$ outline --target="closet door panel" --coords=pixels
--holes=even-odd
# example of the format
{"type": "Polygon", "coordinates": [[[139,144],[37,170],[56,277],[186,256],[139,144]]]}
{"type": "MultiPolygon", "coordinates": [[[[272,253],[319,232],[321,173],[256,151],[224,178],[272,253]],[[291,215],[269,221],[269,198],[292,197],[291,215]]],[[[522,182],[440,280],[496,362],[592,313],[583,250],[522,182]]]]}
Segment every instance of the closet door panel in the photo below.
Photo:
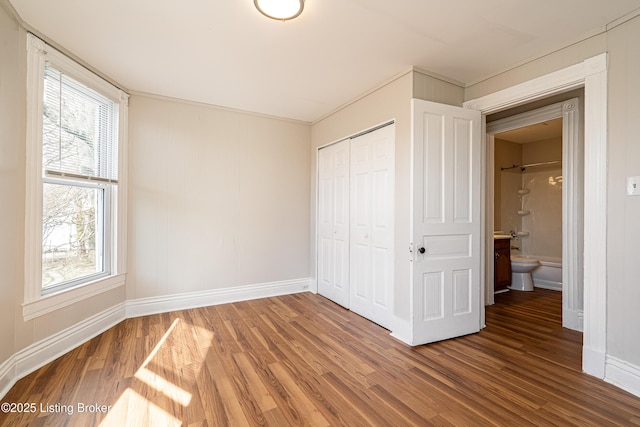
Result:
{"type": "Polygon", "coordinates": [[[374,315],[378,317],[384,317],[388,325],[393,311],[393,293],[394,285],[393,281],[394,263],[394,199],[395,143],[395,126],[379,130],[380,134],[374,134],[372,145],[372,180],[373,184],[372,199],[372,236],[374,276],[374,280],[372,304],[374,305],[374,315]]]}
{"type": "Polygon", "coordinates": [[[351,310],[383,326],[390,326],[392,317],[394,255],[393,250],[394,220],[393,216],[394,154],[395,126],[390,125],[351,140],[351,181],[351,231],[350,236],[351,260],[351,310]]]}
{"type": "Polygon", "coordinates": [[[318,195],[318,236],[317,265],[318,293],[345,307],[349,308],[349,223],[350,219],[349,210],[349,144],[347,140],[319,150],[318,179],[319,184],[318,195]]]}

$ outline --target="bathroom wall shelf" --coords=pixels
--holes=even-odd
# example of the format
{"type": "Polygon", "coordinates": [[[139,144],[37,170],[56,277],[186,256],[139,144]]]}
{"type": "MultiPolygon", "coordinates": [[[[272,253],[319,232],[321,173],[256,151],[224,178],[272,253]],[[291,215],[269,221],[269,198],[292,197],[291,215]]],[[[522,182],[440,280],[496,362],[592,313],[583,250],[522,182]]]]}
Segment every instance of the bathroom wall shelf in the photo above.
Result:
{"type": "Polygon", "coordinates": [[[517,213],[518,215],[525,216],[530,214],[531,212],[528,210],[518,210],[517,213]]]}

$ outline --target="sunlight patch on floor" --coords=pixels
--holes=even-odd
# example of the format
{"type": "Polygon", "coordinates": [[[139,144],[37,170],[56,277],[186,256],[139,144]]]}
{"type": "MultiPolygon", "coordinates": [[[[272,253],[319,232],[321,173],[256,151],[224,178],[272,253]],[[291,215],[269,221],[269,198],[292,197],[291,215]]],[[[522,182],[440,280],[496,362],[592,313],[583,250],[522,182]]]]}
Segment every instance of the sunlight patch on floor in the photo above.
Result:
{"type": "Polygon", "coordinates": [[[140,368],[135,375],[135,377],[150,387],[154,389],[183,406],[188,406],[191,400],[192,395],[178,386],[168,381],[161,376],[145,368],[140,368]]]}
{"type": "Polygon", "coordinates": [[[214,333],[204,328],[184,322],[182,318],[176,318],[151,351],[133,376],[135,380],[116,401],[106,418],[102,421],[101,426],[122,425],[161,425],[166,426],[181,425],[181,421],[165,409],[177,404],[186,409],[191,403],[193,396],[185,387],[196,382],[214,333]],[[194,340],[194,345],[205,343],[196,354],[182,351],[183,347],[176,347],[177,344],[184,345],[185,340],[194,340]],[[169,375],[174,377],[177,384],[168,379],[169,375]]]}
{"type": "Polygon", "coordinates": [[[100,423],[99,427],[122,426],[182,426],[181,421],[147,399],[129,388],[122,395],[110,411],[105,419],[100,423]]]}

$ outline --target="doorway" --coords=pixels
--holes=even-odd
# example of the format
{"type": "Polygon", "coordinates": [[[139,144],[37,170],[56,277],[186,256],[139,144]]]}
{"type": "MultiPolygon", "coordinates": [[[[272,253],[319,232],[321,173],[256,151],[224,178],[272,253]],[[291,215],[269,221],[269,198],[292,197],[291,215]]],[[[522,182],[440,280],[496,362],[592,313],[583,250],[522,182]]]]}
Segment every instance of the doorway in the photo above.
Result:
{"type": "MultiPolygon", "coordinates": [[[[607,331],[606,327],[607,297],[607,241],[606,237],[607,221],[607,148],[608,144],[607,125],[607,54],[603,53],[579,63],[550,73],[537,78],[464,103],[464,107],[478,109],[484,116],[575,89],[583,87],[585,91],[584,138],[584,187],[590,190],[584,192],[584,217],[583,229],[584,235],[590,237],[584,241],[584,288],[583,371],[598,378],[604,378],[606,366],[607,331]]],[[[484,192],[484,201],[483,212],[487,213],[490,206],[484,192]]],[[[485,268],[485,280],[488,281],[492,269],[485,268]]],[[[489,241],[485,238],[485,254],[489,252],[489,241]]],[[[485,162],[489,153],[486,150],[483,154],[485,162]]],[[[486,220],[491,215],[484,215],[486,220]]]]}
{"type": "MultiPolygon", "coordinates": [[[[487,217],[487,239],[491,240],[496,230],[512,235],[511,250],[513,256],[522,256],[538,260],[541,264],[533,273],[535,286],[561,290],[563,294],[563,327],[583,331],[583,213],[584,209],[583,184],[583,125],[580,98],[584,96],[580,90],[569,95],[575,97],[538,108],[505,117],[508,111],[496,118],[489,116],[487,126],[487,149],[493,156],[488,156],[487,181],[493,185],[487,188],[488,200],[492,200],[493,206],[488,206],[488,211],[493,211],[493,218],[487,217]]],[[[487,283],[487,303],[493,303],[492,288],[487,283]]],[[[549,99],[541,102],[551,103],[556,99],[549,99]]]]}

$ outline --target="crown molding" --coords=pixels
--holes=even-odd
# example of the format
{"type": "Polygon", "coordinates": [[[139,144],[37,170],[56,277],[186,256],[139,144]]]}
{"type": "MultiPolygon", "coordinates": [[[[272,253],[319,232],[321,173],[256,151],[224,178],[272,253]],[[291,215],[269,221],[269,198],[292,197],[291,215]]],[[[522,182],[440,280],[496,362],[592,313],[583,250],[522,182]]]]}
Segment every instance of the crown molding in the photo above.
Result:
{"type": "Polygon", "coordinates": [[[464,83],[455,79],[431,71],[417,66],[414,66],[412,69],[414,72],[425,75],[432,78],[439,80],[443,82],[457,86],[464,89],[467,85],[464,83]]]}
{"type": "Polygon", "coordinates": [[[202,102],[156,94],[140,91],[133,90],[128,92],[129,95],[133,97],[141,97],[163,101],[177,103],[194,106],[241,114],[264,118],[309,126],[311,122],[268,114],[228,107],[202,102]]]}

